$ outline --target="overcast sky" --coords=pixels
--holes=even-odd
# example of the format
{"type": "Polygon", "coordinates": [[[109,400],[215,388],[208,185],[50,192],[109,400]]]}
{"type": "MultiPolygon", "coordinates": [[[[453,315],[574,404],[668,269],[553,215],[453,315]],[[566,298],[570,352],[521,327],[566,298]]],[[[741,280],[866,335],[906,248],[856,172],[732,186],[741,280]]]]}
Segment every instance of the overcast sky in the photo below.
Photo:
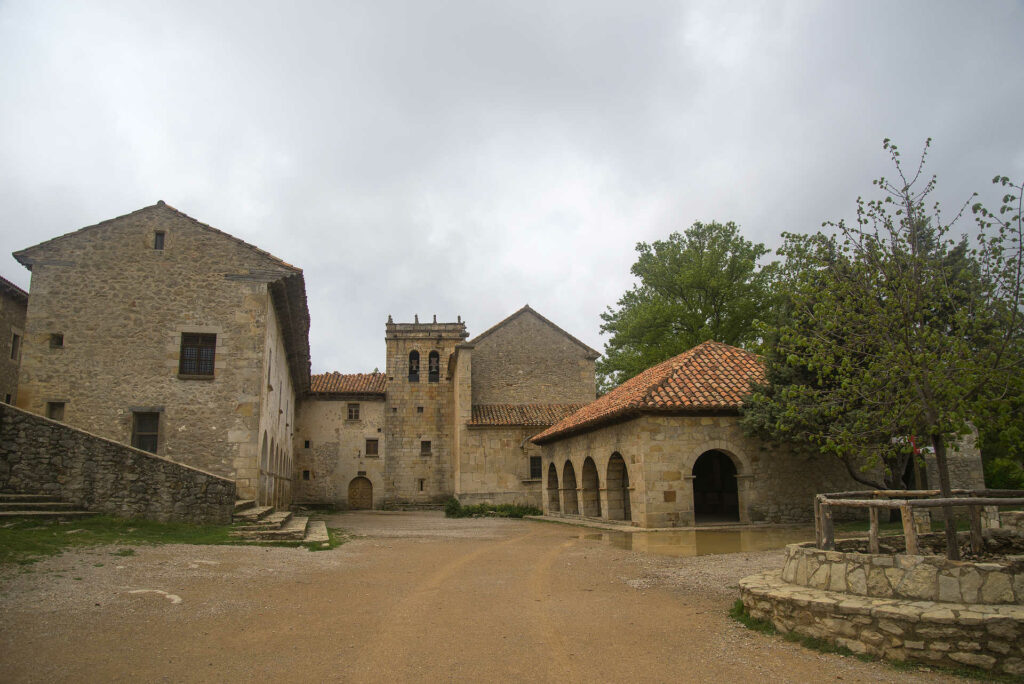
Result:
{"type": "Polygon", "coordinates": [[[930,162],[948,206],[988,187],[994,174],[1024,179],[1024,5],[1019,2],[762,2],[381,2],[60,2],[0,0],[0,274],[27,288],[30,274],[8,254],[54,236],[164,200],[187,214],[255,244],[304,269],[312,318],[313,372],[384,370],[384,321],[463,317],[475,336],[526,303],[600,351],[599,314],[630,286],[635,243],[663,238],[699,220],[737,221],[748,238],[776,247],[781,231],[814,231],[825,220],[852,216],[858,194],[871,194],[871,180],[890,169],[880,141],[891,136],[911,157],[929,135],[935,140],[930,162]]]}

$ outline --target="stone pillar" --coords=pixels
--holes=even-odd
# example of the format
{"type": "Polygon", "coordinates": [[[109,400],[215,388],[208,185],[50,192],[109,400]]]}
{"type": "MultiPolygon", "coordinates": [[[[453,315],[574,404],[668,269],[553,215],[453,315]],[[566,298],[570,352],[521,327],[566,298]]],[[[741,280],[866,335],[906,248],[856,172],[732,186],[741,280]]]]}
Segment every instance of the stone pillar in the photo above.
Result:
{"type": "Polygon", "coordinates": [[[610,513],[607,487],[599,487],[598,492],[598,497],[600,508],[601,518],[605,520],[610,520],[611,518],[610,513]]]}
{"type": "Polygon", "coordinates": [[[740,475],[735,475],[737,482],[738,505],[739,523],[750,523],[749,506],[749,499],[751,494],[754,490],[754,476],[750,474],[740,475]]]}
{"type": "Polygon", "coordinates": [[[682,477],[684,484],[679,495],[679,503],[677,504],[680,516],[679,521],[680,526],[691,526],[696,524],[693,493],[694,489],[693,487],[695,476],[691,474],[686,474],[682,477]]]}

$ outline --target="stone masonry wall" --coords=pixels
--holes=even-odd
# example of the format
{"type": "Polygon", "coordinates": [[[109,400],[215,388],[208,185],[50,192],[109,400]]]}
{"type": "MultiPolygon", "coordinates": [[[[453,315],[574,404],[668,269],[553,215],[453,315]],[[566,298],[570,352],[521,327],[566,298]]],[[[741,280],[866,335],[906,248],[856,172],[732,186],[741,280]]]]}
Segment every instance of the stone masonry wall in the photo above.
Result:
{"type": "Polygon", "coordinates": [[[465,430],[459,467],[459,485],[457,489],[458,498],[465,504],[486,502],[495,504],[514,503],[541,507],[541,479],[530,479],[530,456],[541,456],[541,448],[529,442],[529,438],[543,429],[534,427],[472,427],[465,430]]]}
{"type": "Polygon", "coordinates": [[[595,399],[596,393],[594,359],[591,353],[543,320],[530,310],[526,310],[483,337],[473,341],[472,404],[518,404],[589,403],[595,399]]]}
{"type": "Polygon", "coordinates": [[[47,494],[89,510],[125,517],[141,517],[155,520],[210,524],[230,524],[235,497],[235,485],[232,481],[107,440],[4,404],[0,404],[0,492],[47,494]]]}
{"type": "Polygon", "coordinates": [[[45,416],[47,402],[65,402],[63,422],[109,439],[130,443],[134,410],[160,413],[157,454],[230,478],[241,472],[246,498],[256,495],[253,478],[258,458],[261,393],[267,382],[264,363],[270,300],[267,282],[280,276],[284,267],[227,236],[204,228],[171,208],[159,204],[26,250],[33,261],[31,298],[22,363],[18,406],[45,416]],[[212,378],[182,378],[178,374],[181,333],[216,333],[215,373],[212,378]],[[155,231],[164,231],[164,250],[154,250],[155,231]],[[52,334],[63,334],[63,347],[51,345],[52,334]]]}
{"type": "Polygon", "coordinates": [[[21,357],[21,351],[12,349],[14,335],[18,336],[19,340],[23,341],[27,308],[27,300],[23,297],[13,295],[0,286],[0,401],[14,404],[17,396],[19,362],[21,357]]]}
{"type": "Polygon", "coordinates": [[[348,487],[355,477],[367,477],[373,486],[373,504],[375,508],[385,500],[385,478],[386,446],[383,432],[384,424],[384,398],[375,399],[338,397],[329,399],[312,396],[304,399],[298,407],[294,446],[295,460],[295,502],[300,503],[325,504],[343,508],[348,507],[348,487]],[[378,457],[366,456],[366,439],[378,439],[378,457]],[[360,420],[348,420],[348,403],[359,403],[360,420]]]}

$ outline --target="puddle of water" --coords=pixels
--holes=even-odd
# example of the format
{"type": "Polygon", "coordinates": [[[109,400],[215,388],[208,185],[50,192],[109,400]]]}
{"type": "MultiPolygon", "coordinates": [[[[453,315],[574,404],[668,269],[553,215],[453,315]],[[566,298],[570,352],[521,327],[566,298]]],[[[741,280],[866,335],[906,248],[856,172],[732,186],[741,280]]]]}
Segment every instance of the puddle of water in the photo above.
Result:
{"type": "Polygon", "coordinates": [[[767,529],[719,530],[691,530],[652,532],[637,532],[605,531],[580,533],[579,539],[600,541],[616,548],[668,556],[692,556],[782,549],[787,544],[814,540],[814,528],[772,528],[767,529]]]}

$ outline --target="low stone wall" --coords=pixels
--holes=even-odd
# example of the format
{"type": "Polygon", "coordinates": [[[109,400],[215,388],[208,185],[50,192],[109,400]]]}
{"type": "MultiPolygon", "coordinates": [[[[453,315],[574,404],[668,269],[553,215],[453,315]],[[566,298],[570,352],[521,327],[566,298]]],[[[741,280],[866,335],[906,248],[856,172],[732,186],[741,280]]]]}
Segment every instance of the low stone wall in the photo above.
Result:
{"type": "MultiPolygon", "coordinates": [[[[979,563],[951,561],[942,556],[914,556],[897,553],[870,554],[861,552],[842,552],[842,544],[867,544],[862,540],[839,543],[840,551],[825,551],[815,548],[814,542],[787,545],[785,563],[781,576],[784,581],[796,585],[869,597],[991,604],[1024,604],[1024,555],[1009,556],[996,562],[979,563]]],[[[1004,537],[1017,536],[1012,533],[999,534],[995,531],[985,531],[986,543],[996,546],[998,542],[1009,543],[1004,537]]]]}
{"type": "Polygon", "coordinates": [[[88,510],[125,517],[140,517],[161,521],[230,524],[235,495],[235,485],[233,481],[138,450],[0,403],[0,492],[37,493],[50,495],[88,510]]]}
{"type": "Polygon", "coordinates": [[[778,570],[745,578],[740,581],[741,598],[750,615],[756,619],[769,621],[779,630],[827,640],[859,654],[868,654],[895,660],[910,660],[953,667],[965,665],[1013,675],[1024,675],[1024,607],[1015,605],[986,605],[870,598],[800,586],[785,581],[778,570]]]}

